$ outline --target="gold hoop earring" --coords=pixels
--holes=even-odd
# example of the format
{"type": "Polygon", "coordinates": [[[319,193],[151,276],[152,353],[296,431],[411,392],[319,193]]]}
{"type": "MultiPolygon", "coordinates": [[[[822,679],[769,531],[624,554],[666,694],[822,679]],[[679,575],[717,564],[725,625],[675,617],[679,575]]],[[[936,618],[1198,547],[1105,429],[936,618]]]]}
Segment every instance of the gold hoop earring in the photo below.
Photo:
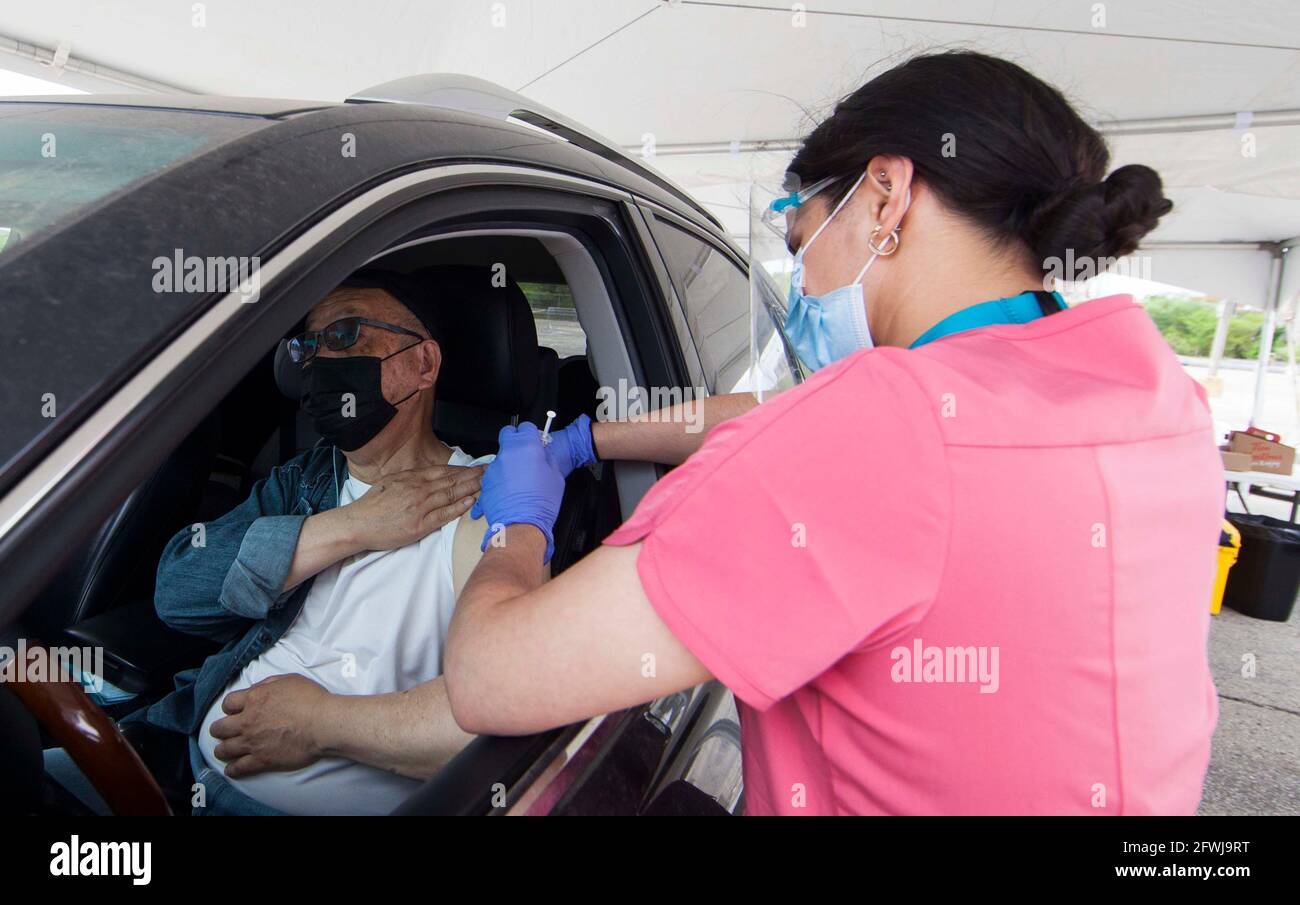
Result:
{"type": "Polygon", "coordinates": [[[881,228],[878,224],[873,230],[873,236],[869,238],[868,245],[869,249],[875,254],[879,256],[888,256],[894,254],[898,249],[901,242],[899,231],[897,227],[887,234],[882,244],[877,246],[874,236],[881,228]],[[892,239],[892,246],[890,243],[892,239]]]}

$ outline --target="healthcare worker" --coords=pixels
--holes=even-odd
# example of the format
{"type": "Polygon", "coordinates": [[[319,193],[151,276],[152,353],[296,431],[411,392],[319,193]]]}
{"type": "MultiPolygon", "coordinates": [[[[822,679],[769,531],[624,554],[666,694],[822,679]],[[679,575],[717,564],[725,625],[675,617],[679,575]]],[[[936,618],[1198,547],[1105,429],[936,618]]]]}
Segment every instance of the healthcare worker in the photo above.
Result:
{"type": "Polygon", "coordinates": [[[717,677],[739,700],[748,814],[1058,813],[1193,813],[1200,797],[1217,710],[1206,647],[1223,483],[1206,401],[1141,307],[1122,295],[1066,307],[1043,283],[1062,264],[1127,256],[1170,207],[1155,171],[1131,164],[1109,173],[1106,145],[1057,91],[1013,63],[959,51],[915,58],[865,83],[806,138],[789,169],[802,187],[779,202],[795,261],[786,331],[814,375],[760,406],[727,396],[710,400],[710,424],[749,408],[699,438],[672,424],[572,424],[544,446],[534,425],[506,429],[477,505],[499,529],[457,604],[444,661],[452,712],[466,731],[525,734],[634,705],[717,677]],[[597,550],[553,580],[544,581],[565,473],[596,458],[684,459],[597,550]]]}

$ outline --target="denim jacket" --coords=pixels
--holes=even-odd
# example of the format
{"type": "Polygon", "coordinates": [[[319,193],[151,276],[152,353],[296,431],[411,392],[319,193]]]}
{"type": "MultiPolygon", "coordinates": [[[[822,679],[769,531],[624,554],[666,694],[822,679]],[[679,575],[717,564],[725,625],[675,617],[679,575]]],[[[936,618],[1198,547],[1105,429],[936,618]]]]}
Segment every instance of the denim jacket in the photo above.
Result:
{"type": "Polygon", "coordinates": [[[338,493],[336,476],[346,475],[346,461],[334,446],[319,446],[272,470],[269,476],[256,484],[247,500],[217,520],[205,524],[201,545],[194,543],[198,535],[187,526],[168,542],[158,567],[154,607],[164,623],[176,630],[224,642],[224,646],[198,668],[180,672],[175,678],[175,691],[151,706],[129,715],[128,720],[142,719],[163,728],[193,736],[214,701],[245,666],[277,642],[297,617],[313,582],[308,579],[286,594],[280,591],[289,572],[303,523],[309,515],[337,507],[338,493]]]}

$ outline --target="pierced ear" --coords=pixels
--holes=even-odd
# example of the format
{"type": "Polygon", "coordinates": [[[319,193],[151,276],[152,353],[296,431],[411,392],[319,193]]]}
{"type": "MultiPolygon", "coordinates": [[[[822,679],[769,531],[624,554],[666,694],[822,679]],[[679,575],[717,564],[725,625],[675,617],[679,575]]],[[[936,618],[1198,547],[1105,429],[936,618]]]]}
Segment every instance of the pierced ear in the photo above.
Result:
{"type": "Polygon", "coordinates": [[[907,158],[896,155],[880,155],[869,163],[868,174],[869,178],[878,188],[892,196],[898,192],[905,185],[911,182],[915,171],[911,161],[907,158]],[[891,170],[900,178],[896,181],[891,174],[891,170]]]}

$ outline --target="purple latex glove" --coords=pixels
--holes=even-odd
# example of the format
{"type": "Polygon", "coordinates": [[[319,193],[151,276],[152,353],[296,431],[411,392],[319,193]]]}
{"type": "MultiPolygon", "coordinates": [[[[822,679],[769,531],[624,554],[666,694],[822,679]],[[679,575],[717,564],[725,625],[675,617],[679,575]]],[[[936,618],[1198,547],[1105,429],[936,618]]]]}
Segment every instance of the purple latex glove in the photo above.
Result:
{"type": "Polygon", "coordinates": [[[582,414],[562,430],[550,433],[550,443],[546,448],[548,453],[559,469],[562,476],[566,477],[577,468],[594,464],[597,460],[594,450],[591,420],[588,415],[582,414]]]}
{"type": "Polygon", "coordinates": [[[483,475],[480,496],[471,510],[471,517],[486,516],[489,525],[480,548],[485,551],[493,535],[509,524],[532,524],[544,533],[547,543],[544,562],[549,562],[554,552],[553,528],[558,515],[564,490],[564,477],[555,461],[541,442],[541,434],[535,425],[526,422],[517,427],[506,425],[499,433],[499,451],[483,475]]]}

